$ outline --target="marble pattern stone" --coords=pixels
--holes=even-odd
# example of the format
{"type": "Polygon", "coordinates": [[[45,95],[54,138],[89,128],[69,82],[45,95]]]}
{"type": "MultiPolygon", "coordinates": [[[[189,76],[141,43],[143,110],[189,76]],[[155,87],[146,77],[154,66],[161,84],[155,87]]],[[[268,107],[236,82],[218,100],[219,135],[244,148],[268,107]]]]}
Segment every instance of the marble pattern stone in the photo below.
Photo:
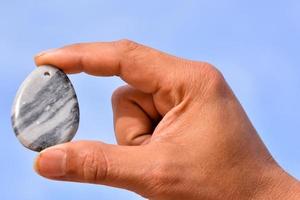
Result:
{"type": "Polygon", "coordinates": [[[77,97],[74,89],[69,79],[65,73],[58,69],[50,66],[42,66],[37,68],[24,80],[17,93],[13,104],[11,120],[15,134],[21,143],[28,148],[35,151],[40,151],[48,147],[58,144],[70,141],[75,135],[79,125],[79,107],[77,97]]]}

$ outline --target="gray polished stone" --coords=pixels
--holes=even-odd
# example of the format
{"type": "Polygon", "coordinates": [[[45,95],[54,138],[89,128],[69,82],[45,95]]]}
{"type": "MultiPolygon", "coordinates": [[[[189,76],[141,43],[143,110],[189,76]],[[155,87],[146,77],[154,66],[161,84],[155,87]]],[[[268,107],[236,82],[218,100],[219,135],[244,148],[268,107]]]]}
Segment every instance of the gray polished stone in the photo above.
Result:
{"type": "Polygon", "coordinates": [[[48,147],[61,143],[68,142],[74,137],[79,125],[79,106],[75,91],[70,81],[64,72],[51,66],[43,66],[35,69],[25,80],[20,87],[15,98],[12,110],[12,125],[15,133],[20,142],[26,147],[35,151],[40,151],[48,147]]]}

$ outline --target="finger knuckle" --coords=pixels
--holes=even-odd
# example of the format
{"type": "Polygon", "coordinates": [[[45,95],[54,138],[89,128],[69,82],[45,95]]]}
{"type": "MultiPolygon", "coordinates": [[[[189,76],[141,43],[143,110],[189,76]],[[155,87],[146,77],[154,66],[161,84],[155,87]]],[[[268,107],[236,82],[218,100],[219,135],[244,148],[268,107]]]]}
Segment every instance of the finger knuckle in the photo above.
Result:
{"type": "Polygon", "coordinates": [[[116,41],[116,45],[117,45],[123,49],[124,50],[130,52],[136,49],[140,46],[139,44],[131,40],[127,39],[123,39],[116,41]]]}
{"type": "Polygon", "coordinates": [[[139,145],[141,144],[136,142],[140,140],[137,140],[142,136],[139,136],[139,134],[141,130],[142,129],[138,126],[125,126],[127,127],[123,127],[123,133],[125,133],[125,135],[122,141],[121,142],[122,144],[131,146],[135,145],[139,145]]]}
{"type": "Polygon", "coordinates": [[[82,170],[82,176],[84,180],[84,181],[91,182],[97,182],[103,179],[104,179],[105,173],[105,171],[104,167],[106,166],[103,160],[103,162],[102,163],[100,158],[99,160],[99,155],[95,152],[94,152],[84,155],[81,168],[82,170]]]}
{"type": "Polygon", "coordinates": [[[223,73],[222,75],[221,71],[211,64],[207,63],[202,64],[204,65],[203,69],[205,73],[209,80],[216,81],[222,81],[224,80],[223,73]]]}
{"type": "MultiPolygon", "coordinates": [[[[203,93],[207,94],[207,92],[215,94],[218,93],[223,92],[221,93],[228,91],[226,82],[222,73],[215,67],[212,64],[204,62],[195,62],[197,63],[193,63],[192,74],[191,76],[194,81],[191,82],[196,83],[198,83],[196,85],[200,86],[201,91],[203,91],[203,93]]],[[[194,88],[198,89],[198,86],[194,88]]]]}
{"type": "Polygon", "coordinates": [[[223,93],[227,91],[227,85],[223,75],[217,68],[213,67],[207,72],[208,80],[207,86],[209,90],[215,93],[223,93]]]}
{"type": "Polygon", "coordinates": [[[113,92],[113,93],[111,97],[111,101],[113,106],[118,104],[123,100],[126,98],[126,94],[127,94],[129,90],[128,86],[122,86],[118,88],[113,92]]]}

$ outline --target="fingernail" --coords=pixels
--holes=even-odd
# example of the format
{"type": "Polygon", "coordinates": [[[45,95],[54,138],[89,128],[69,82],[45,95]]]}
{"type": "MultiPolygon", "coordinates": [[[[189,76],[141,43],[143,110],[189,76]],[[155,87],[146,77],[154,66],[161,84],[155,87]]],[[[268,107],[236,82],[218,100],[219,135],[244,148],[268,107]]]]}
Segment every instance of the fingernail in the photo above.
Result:
{"type": "Polygon", "coordinates": [[[53,178],[57,177],[61,177],[65,175],[66,161],[66,153],[64,150],[60,149],[51,148],[43,151],[40,154],[36,159],[34,167],[36,172],[41,175],[47,177],[53,177],[53,178]]]}
{"type": "Polygon", "coordinates": [[[34,56],[36,57],[36,58],[44,55],[55,51],[58,49],[56,48],[52,48],[54,49],[50,49],[43,51],[42,51],[34,56]]]}

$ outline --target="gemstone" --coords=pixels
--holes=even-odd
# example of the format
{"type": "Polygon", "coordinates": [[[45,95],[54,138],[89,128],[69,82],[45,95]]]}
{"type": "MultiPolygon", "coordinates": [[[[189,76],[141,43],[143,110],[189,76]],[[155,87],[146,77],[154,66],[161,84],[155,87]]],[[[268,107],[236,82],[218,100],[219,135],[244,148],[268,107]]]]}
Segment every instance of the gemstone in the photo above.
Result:
{"type": "Polygon", "coordinates": [[[42,66],[37,68],[24,80],[17,93],[13,104],[11,117],[13,129],[19,141],[26,147],[34,151],[40,151],[48,147],[58,144],[70,141],[76,133],[79,125],[79,107],[76,94],[71,82],[64,72],[51,66],[42,66]]]}

